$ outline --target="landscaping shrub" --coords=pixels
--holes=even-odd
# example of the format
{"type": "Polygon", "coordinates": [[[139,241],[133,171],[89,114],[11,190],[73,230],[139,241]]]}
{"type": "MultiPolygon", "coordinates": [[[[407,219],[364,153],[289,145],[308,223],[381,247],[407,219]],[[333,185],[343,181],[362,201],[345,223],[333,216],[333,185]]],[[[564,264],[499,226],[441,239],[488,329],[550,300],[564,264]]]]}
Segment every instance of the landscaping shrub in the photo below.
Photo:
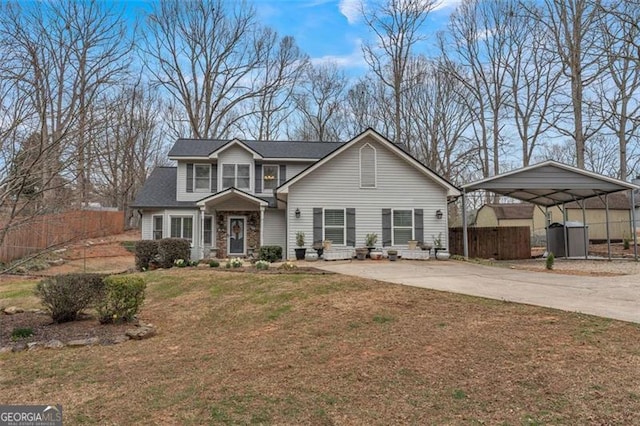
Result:
{"type": "Polygon", "coordinates": [[[265,246],[261,246],[259,250],[258,256],[259,260],[266,261],[272,263],[278,261],[282,259],[282,247],[274,245],[267,245],[265,246]]]}
{"type": "Polygon", "coordinates": [[[266,261],[262,260],[260,260],[255,263],[255,265],[256,269],[261,270],[268,270],[270,266],[270,263],[266,261]]]}
{"type": "Polygon", "coordinates": [[[158,241],[152,240],[142,240],[136,242],[135,247],[136,270],[143,271],[148,269],[151,262],[155,261],[158,255],[158,241]]]}
{"type": "Polygon", "coordinates": [[[228,266],[227,267],[235,268],[239,268],[243,266],[243,262],[242,259],[238,258],[231,258],[227,263],[228,266]]]}
{"type": "Polygon", "coordinates": [[[51,277],[43,280],[38,283],[35,290],[35,294],[39,297],[43,305],[49,312],[54,322],[59,323],[71,321],[77,319],[78,314],[83,310],[94,306],[101,298],[104,293],[104,288],[103,277],[98,274],[68,274],[51,277]]]}
{"type": "Polygon", "coordinates": [[[189,260],[191,249],[189,240],[177,238],[166,238],[158,241],[158,247],[159,263],[162,268],[171,268],[177,259],[189,260]]]}
{"type": "Polygon", "coordinates": [[[217,268],[221,265],[220,264],[219,262],[215,260],[212,260],[209,262],[209,266],[212,268],[217,268]]]}
{"type": "Polygon", "coordinates": [[[144,300],[146,284],[141,277],[129,276],[109,276],[104,279],[104,295],[97,305],[98,318],[101,323],[114,323],[127,322],[131,321],[138,312],[144,300]]]}
{"type": "Polygon", "coordinates": [[[13,329],[11,335],[11,341],[15,341],[26,338],[31,337],[34,333],[32,328],[22,328],[18,327],[13,329]]]}
{"type": "Polygon", "coordinates": [[[555,258],[554,254],[551,252],[550,252],[547,257],[546,260],[546,269],[551,270],[553,269],[555,258]]]}

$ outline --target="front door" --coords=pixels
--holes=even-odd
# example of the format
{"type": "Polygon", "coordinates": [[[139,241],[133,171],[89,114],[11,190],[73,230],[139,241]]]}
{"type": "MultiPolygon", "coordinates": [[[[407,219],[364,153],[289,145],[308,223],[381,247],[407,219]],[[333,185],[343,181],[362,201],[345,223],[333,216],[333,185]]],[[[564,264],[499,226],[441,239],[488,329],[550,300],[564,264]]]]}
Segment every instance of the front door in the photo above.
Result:
{"type": "Polygon", "coordinates": [[[244,217],[230,217],[228,225],[228,253],[231,255],[245,255],[245,242],[246,238],[245,225],[246,221],[244,217]]]}

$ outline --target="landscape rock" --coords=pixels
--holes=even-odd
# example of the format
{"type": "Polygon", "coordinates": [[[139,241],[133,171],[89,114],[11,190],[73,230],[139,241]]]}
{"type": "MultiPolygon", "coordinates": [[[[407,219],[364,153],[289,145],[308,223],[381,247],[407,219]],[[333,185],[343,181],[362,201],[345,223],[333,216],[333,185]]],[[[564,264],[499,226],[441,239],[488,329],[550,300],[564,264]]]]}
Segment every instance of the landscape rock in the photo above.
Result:
{"type": "Polygon", "coordinates": [[[129,336],[122,334],[124,335],[117,336],[110,340],[112,344],[117,344],[122,343],[129,340],[130,338],[129,336]]]}
{"type": "Polygon", "coordinates": [[[42,346],[42,343],[40,342],[30,342],[28,343],[27,344],[27,350],[31,351],[34,350],[35,350],[42,346]]]}
{"type": "Polygon", "coordinates": [[[92,338],[81,339],[77,339],[71,340],[67,342],[67,345],[72,347],[87,346],[94,345],[99,343],[99,338],[97,337],[90,337],[92,338]]]}
{"type": "Polygon", "coordinates": [[[27,344],[23,342],[18,342],[20,343],[15,344],[12,349],[12,352],[21,352],[27,349],[27,344]]]}
{"type": "Polygon", "coordinates": [[[13,348],[12,346],[3,346],[5,347],[0,347],[0,354],[3,353],[12,352],[13,348]]]}
{"type": "Polygon", "coordinates": [[[4,309],[3,312],[8,315],[12,315],[25,312],[24,311],[24,309],[15,306],[11,306],[4,309]]]}
{"type": "Polygon", "coordinates": [[[47,263],[52,266],[59,266],[64,264],[66,260],[62,259],[50,259],[52,260],[47,260],[47,263]]]}
{"type": "Polygon", "coordinates": [[[128,329],[126,330],[125,334],[132,339],[136,340],[140,340],[144,339],[149,338],[155,335],[156,333],[155,327],[151,324],[146,324],[141,322],[136,328],[128,329]]]}
{"type": "Polygon", "coordinates": [[[55,339],[51,339],[53,340],[47,341],[44,345],[44,347],[49,349],[60,348],[64,347],[65,346],[64,343],[59,340],[55,339]]]}

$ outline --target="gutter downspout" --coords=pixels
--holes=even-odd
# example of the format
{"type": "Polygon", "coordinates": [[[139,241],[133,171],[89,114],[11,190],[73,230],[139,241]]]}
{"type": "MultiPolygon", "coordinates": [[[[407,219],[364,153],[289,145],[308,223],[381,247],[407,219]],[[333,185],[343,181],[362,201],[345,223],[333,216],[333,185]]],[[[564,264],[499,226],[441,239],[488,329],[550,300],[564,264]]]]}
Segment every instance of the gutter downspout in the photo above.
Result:
{"type": "Polygon", "coordinates": [[[463,254],[465,259],[468,260],[469,255],[468,248],[468,240],[467,242],[468,237],[466,207],[466,189],[463,188],[462,197],[462,213],[463,235],[463,254]]]}

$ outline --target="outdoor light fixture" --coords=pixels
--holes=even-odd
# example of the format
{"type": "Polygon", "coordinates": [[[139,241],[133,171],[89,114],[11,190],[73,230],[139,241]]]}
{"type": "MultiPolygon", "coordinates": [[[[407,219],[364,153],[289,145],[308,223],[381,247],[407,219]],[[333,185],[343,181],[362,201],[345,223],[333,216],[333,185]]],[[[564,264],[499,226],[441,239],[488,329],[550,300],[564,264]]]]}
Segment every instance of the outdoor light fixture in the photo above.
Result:
{"type": "Polygon", "coordinates": [[[437,219],[442,219],[443,215],[443,214],[442,210],[438,209],[435,214],[437,219]]]}
{"type": "Polygon", "coordinates": [[[296,208],[295,212],[295,216],[296,218],[300,218],[301,214],[300,209],[298,208],[296,208]]]}

